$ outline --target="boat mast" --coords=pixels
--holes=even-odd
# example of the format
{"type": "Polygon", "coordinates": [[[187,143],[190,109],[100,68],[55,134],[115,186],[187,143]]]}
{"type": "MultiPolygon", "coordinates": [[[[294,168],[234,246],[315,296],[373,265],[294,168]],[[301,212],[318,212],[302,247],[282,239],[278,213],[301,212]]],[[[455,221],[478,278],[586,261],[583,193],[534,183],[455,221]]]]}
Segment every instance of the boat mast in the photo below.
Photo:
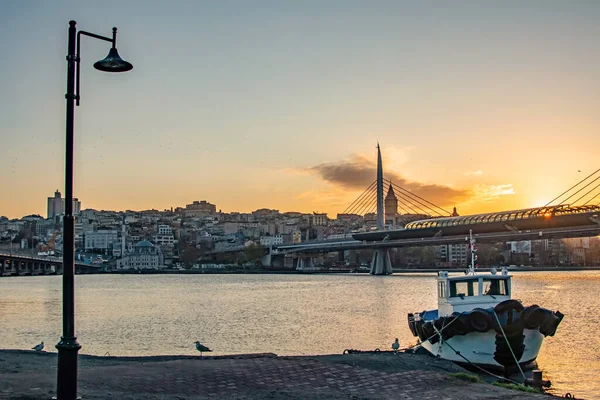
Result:
{"type": "Polygon", "coordinates": [[[469,231],[469,245],[471,253],[471,263],[469,267],[469,272],[471,275],[475,275],[475,264],[477,248],[476,247],[476,241],[474,237],[473,236],[471,228],[469,231]]]}

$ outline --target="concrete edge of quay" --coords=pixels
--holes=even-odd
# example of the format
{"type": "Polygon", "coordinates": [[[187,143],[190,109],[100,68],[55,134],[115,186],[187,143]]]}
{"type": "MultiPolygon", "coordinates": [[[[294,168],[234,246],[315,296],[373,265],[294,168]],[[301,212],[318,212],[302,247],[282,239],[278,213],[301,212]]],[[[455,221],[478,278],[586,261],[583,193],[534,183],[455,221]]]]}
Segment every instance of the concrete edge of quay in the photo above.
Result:
{"type": "MultiPolygon", "coordinates": [[[[84,398],[93,399],[109,398],[150,399],[211,398],[260,399],[346,398],[385,399],[392,398],[415,399],[443,398],[452,399],[505,399],[540,398],[549,395],[527,393],[494,386],[484,381],[472,382],[459,379],[452,374],[465,373],[476,375],[451,362],[417,354],[383,352],[378,353],[278,356],[273,353],[257,353],[208,356],[193,355],[119,356],[100,356],[81,354],[79,358],[79,392],[84,398]]],[[[57,353],[7,349],[0,351],[0,399],[22,398],[33,399],[47,398],[55,392],[57,353]]]]}

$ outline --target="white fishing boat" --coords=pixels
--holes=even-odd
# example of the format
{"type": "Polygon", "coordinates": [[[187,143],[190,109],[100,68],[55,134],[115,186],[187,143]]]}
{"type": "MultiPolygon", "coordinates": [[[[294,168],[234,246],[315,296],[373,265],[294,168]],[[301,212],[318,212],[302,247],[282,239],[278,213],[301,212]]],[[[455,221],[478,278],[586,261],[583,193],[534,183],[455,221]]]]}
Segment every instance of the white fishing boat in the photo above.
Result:
{"type": "Polygon", "coordinates": [[[408,314],[408,323],[413,335],[419,337],[421,346],[434,356],[464,364],[473,364],[489,368],[505,369],[518,364],[522,365],[530,363],[536,359],[545,336],[553,336],[563,317],[559,311],[554,312],[535,305],[526,307],[519,301],[511,298],[511,277],[505,267],[499,272],[493,269],[490,273],[483,274],[475,272],[475,264],[477,247],[474,239],[470,233],[471,264],[465,275],[451,276],[445,271],[439,272],[437,279],[438,309],[408,314]]]}

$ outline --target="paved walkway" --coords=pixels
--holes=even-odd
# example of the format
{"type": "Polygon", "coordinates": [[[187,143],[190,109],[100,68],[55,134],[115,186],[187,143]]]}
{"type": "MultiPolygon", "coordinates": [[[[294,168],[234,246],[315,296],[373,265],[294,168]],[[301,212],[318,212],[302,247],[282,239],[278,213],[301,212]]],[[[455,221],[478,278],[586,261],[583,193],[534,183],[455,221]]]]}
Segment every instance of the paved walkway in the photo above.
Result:
{"type": "MultiPolygon", "coordinates": [[[[344,364],[322,361],[318,358],[290,357],[271,357],[236,359],[209,359],[189,358],[160,361],[112,361],[108,357],[99,362],[87,362],[83,357],[80,363],[79,382],[79,394],[86,399],[253,399],[375,399],[532,399],[549,397],[507,390],[486,384],[475,384],[456,379],[442,372],[412,370],[400,372],[390,372],[344,364]]],[[[45,366],[40,364],[32,365],[27,369],[27,362],[7,364],[8,358],[4,352],[0,352],[0,399],[45,399],[54,394],[56,378],[56,356],[44,357],[45,366]]]]}

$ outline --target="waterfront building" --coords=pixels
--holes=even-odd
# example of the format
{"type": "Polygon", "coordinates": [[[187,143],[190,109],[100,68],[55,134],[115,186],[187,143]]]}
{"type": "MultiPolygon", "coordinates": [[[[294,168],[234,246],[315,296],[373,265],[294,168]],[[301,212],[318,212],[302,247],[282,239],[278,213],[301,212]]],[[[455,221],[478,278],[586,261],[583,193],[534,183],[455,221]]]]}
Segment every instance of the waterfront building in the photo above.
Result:
{"type": "Polygon", "coordinates": [[[462,266],[466,266],[468,262],[468,244],[451,244],[449,245],[441,245],[437,248],[440,261],[453,265],[462,266]]]}
{"type": "Polygon", "coordinates": [[[116,265],[118,269],[159,269],[164,267],[164,260],[162,251],[159,247],[146,240],[143,240],[135,244],[135,245],[128,255],[117,260],[116,265]]]}

